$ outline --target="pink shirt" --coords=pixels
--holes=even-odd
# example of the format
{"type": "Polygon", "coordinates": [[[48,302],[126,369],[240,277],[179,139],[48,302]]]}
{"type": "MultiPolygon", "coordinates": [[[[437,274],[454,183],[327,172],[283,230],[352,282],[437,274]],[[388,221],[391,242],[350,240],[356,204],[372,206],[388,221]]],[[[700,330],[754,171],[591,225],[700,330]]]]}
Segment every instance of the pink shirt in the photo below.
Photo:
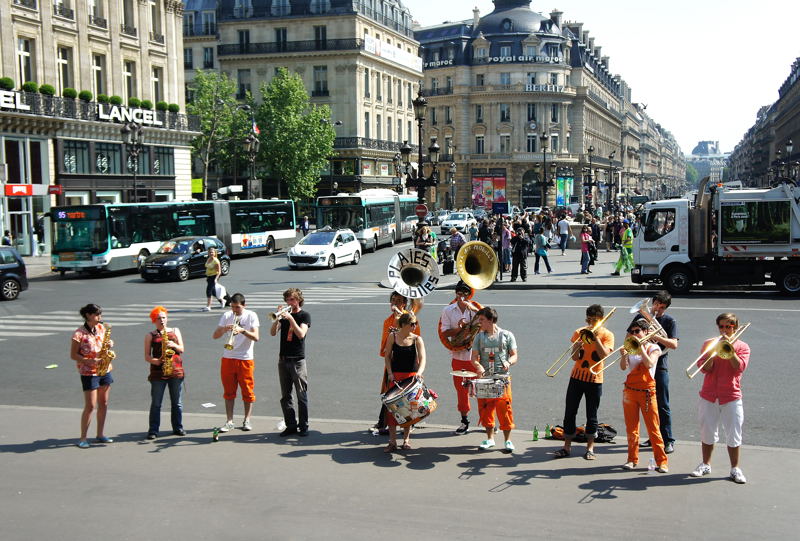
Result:
{"type": "MultiPolygon", "coordinates": [[[[81,326],[73,333],[72,340],[79,343],[78,352],[81,356],[92,359],[101,351],[106,329],[102,323],[98,323],[95,328],[95,335],[87,330],[85,326],[81,326]]],[[[97,375],[96,364],[83,362],[77,362],[77,368],[81,376],[88,376],[97,375]]]]}
{"type": "Polygon", "coordinates": [[[587,232],[588,233],[581,233],[581,252],[588,252],[589,250],[589,243],[590,243],[592,239],[591,234],[587,232]]]}
{"type": "MultiPolygon", "coordinates": [[[[750,353],[749,345],[741,340],[737,340],[734,345],[734,351],[741,361],[738,369],[732,368],[730,361],[716,357],[711,371],[702,370],[705,375],[703,385],[700,391],[700,397],[710,402],[718,402],[722,405],[742,398],[740,383],[741,377],[746,368],[749,361],[750,353]]],[[[707,359],[703,358],[696,364],[700,366],[707,359]]],[[[704,343],[704,349],[708,343],[704,343]]]]}

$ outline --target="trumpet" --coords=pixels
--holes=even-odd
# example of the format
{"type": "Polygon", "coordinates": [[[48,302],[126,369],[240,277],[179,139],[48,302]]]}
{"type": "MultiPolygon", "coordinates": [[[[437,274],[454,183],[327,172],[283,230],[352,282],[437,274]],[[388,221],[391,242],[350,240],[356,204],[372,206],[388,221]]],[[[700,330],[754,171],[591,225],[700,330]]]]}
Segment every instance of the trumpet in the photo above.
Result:
{"type": "Polygon", "coordinates": [[[595,331],[601,327],[616,311],[616,307],[614,307],[590,329],[581,329],[578,339],[572,342],[568,347],[553,363],[546,371],[546,376],[551,377],[555,377],[571,358],[568,354],[573,351],[576,345],[580,342],[586,344],[590,344],[596,341],[595,331]]]}
{"type": "Polygon", "coordinates": [[[712,341],[692,364],[687,367],[686,372],[687,377],[692,379],[707,366],[714,357],[718,357],[725,360],[731,359],[734,355],[734,344],[748,328],[752,324],[748,322],[742,326],[729,338],[721,335],[712,341]],[[708,354],[708,358],[700,366],[696,366],[699,361],[708,354]]]}
{"type": "Polygon", "coordinates": [[[268,314],[271,321],[276,321],[284,315],[289,313],[292,307],[287,305],[279,309],[275,312],[268,314]]]}
{"type": "Polygon", "coordinates": [[[224,345],[224,349],[229,350],[233,350],[234,348],[233,341],[234,343],[234,337],[238,334],[236,331],[237,328],[241,319],[241,316],[235,315],[231,331],[229,337],[227,341],[224,345]]]}
{"type": "Polygon", "coordinates": [[[655,336],[661,334],[667,335],[657,320],[654,324],[657,328],[640,338],[633,336],[626,337],[621,347],[611,352],[599,362],[595,364],[590,368],[590,372],[595,375],[599,375],[622,358],[623,354],[633,355],[640,354],[643,346],[655,336]],[[607,363],[604,361],[618,353],[617,357],[607,363]],[[598,369],[602,363],[603,367],[598,369]]]}

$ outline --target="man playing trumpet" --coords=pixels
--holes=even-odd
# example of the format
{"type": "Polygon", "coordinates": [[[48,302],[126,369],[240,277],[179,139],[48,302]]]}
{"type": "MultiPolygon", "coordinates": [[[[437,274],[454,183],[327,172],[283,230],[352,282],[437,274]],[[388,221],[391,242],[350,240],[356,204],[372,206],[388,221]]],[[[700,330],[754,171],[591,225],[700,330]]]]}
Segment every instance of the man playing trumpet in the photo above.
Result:
{"type": "Polygon", "coordinates": [[[231,346],[221,359],[221,379],[223,387],[226,411],[226,423],[220,428],[220,432],[226,432],[234,428],[233,418],[235,401],[237,393],[237,386],[241,388],[242,399],[244,407],[244,417],[242,429],[246,431],[252,430],[251,422],[252,406],[255,401],[254,386],[254,343],[259,340],[259,321],[256,313],[245,308],[245,297],[239,292],[230,297],[230,309],[222,315],[212,336],[215,340],[227,335],[228,339],[227,345],[231,346]]]}
{"type": "Polygon", "coordinates": [[[721,337],[706,340],[703,345],[702,352],[695,365],[701,368],[704,375],[704,381],[701,389],[698,410],[702,448],[702,461],[690,475],[694,477],[701,477],[711,472],[710,463],[714,445],[718,440],[718,430],[721,423],[725,434],[731,467],[730,477],[735,483],[746,484],[746,479],[739,465],[740,448],[742,441],[742,431],[744,416],[740,381],[750,359],[750,348],[748,344],[733,337],[739,327],[738,317],[732,313],[724,313],[717,316],[716,321],[721,337]]]}
{"type": "Polygon", "coordinates": [[[598,421],[597,413],[602,393],[603,372],[594,373],[591,368],[602,361],[614,348],[614,334],[604,327],[604,311],[601,305],[593,304],[586,309],[586,326],[577,329],[572,336],[571,356],[575,362],[568,385],[563,426],[565,440],[563,448],[555,452],[555,458],[564,458],[570,456],[572,440],[576,433],[576,419],[581,400],[585,395],[586,401],[586,419],[585,431],[587,438],[587,449],[584,455],[585,460],[595,460],[594,441],[597,433],[598,421]]]}

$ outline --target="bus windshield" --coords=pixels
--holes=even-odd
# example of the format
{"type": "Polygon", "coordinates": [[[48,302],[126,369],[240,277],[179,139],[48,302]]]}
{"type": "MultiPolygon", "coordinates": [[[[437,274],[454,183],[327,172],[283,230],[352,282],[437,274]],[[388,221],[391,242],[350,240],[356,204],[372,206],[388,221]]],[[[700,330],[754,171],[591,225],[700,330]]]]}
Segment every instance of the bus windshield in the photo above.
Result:
{"type": "Polygon", "coordinates": [[[324,208],[319,208],[320,213],[317,227],[329,226],[333,229],[339,229],[348,228],[356,232],[364,228],[364,207],[326,207],[324,208]]]}
{"type": "Polygon", "coordinates": [[[108,230],[105,216],[100,214],[99,209],[86,208],[85,210],[77,210],[73,212],[53,212],[51,217],[53,230],[52,253],[71,252],[89,252],[93,254],[100,254],[108,251],[108,230]]]}

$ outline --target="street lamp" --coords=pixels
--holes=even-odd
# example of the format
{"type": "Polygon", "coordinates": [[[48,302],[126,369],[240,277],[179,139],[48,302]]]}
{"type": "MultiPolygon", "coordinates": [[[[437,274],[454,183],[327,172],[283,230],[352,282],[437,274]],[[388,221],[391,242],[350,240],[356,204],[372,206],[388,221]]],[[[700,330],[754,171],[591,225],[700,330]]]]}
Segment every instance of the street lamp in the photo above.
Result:
{"type": "Polygon", "coordinates": [[[551,187],[555,184],[549,179],[549,171],[547,167],[547,155],[549,136],[546,132],[542,132],[539,137],[541,144],[543,159],[542,175],[537,184],[540,188],[541,192],[541,207],[547,207],[547,188],[551,187]]]}
{"type": "MultiPolygon", "coordinates": [[[[418,203],[424,206],[426,188],[438,185],[439,181],[438,163],[441,149],[437,142],[437,137],[431,137],[431,144],[428,148],[428,159],[432,166],[431,174],[426,178],[423,171],[424,161],[422,144],[423,136],[423,125],[426,117],[427,107],[427,100],[419,90],[417,97],[412,102],[418,127],[418,164],[416,172],[411,168],[411,154],[413,150],[408,141],[404,141],[399,150],[402,157],[406,179],[406,186],[417,188],[418,203]]],[[[423,221],[424,217],[420,215],[419,222],[423,221]]]]}
{"type": "Polygon", "coordinates": [[[260,148],[260,139],[255,131],[256,127],[253,108],[249,105],[243,104],[237,106],[237,109],[250,113],[250,132],[242,142],[244,149],[247,154],[249,163],[248,185],[247,187],[246,198],[250,200],[253,196],[253,186],[256,180],[255,167],[255,161],[260,148]]]}
{"type": "Polygon", "coordinates": [[[786,178],[792,178],[792,165],[791,161],[793,149],[793,143],[791,139],[788,139],[785,146],[786,152],[786,159],[787,163],[786,170],[786,178]]]}
{"type": "Polygon", "coordinates": [[[585,188],[584,192],[586,203],[586,208],[591,211],[592,207],[593,193],[593,189],[597,184],[593,178],[593,156],[595,149],[591,144],[587,150],[587,152],[589,159],[588,182],[584,182],[584,187],[589,189],[587,194],[585,188]]]}
{"type": "Polygon", "coordinates": [[[609,182],[607,188],[607,207],[611,208],[612,204],[615,200],[614,195],[614,191],[616,187],[616,179],[614,175],[613,159],[614,159],[616,153],[616,149],[610,153],[608,157],[609,163],[609,182]]]}
{"type": "Polygon", "coordinates": [[[137,179],[139,162],[138,158],[144,147],[144,136],[142,126],[135,122],[131,121],[125,123],[121,129],[122,139],[125,146],[128,157],[127,165],[129,170],[131,170],[133,175],[133,196],[134,202],[138,202],[138,190],[137,179]]]}
{"type": "Polygon", "coordinates": [[[448,173],[449,177],[450,187],[451,192],[450,197],[450,207],[454,210],[456,209],[455,200],[455,175],[457,170],[457,166],[455,162],[451,162],[448,173]]]}

